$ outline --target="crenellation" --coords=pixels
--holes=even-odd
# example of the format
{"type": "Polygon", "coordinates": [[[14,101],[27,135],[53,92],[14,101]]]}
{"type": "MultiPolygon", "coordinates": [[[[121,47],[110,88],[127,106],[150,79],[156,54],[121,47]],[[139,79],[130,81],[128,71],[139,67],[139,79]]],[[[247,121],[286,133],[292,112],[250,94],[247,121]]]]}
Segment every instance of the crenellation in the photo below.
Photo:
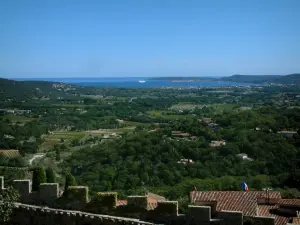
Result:
{"type": "Polygon", "coordinates": [[[2,176],[0,176],[0,191],[4,190],[4,177],[2,176]]]}
{"type": "Polygon", "coordinates": [[[148,209],[149,208],[148,197],[146,196],[128,196],[128,203],[126,204],[133,206],[145,209],[148,209]]]}
{"type": "Polygon", "coordinates": [[[24,202],[29,202],[29,196],[31,192],[31,181],[29,180],[13,180],[13,188],[15,189],[19,192],[21,201],[24,202]]]}
{"type": "MultiPolygon", "coordinates": [[[[213,224],[226,225],[243,225],[246,219],[264,225],[275,225],[274,217],[252,217],[243,215],[243,212],[233,211],[222,211],[217,213],[216,218],[212,211],[211,206],[206,206],[192,205],[188,206],[188,211],[186,215],[182,215],[178,214],[178,201],[158,201],[157,206],[153,209],[149,209],[149,198],[146,196],[128,196],[128,205],[116,206],[117,197],[117,193],[113,192],[105,193],[99,193],[98,197],[95,201],[88,202],[88,187],[80,186],[69,187],[70,195],[66,197],[59,197],[58,192],[58,184],[41,184],[39,192],[31,192],[31,180],[14,180],[14,187],[19,191],[22,197],[21,200],[23,203],[27,203],[39,205],[46,205],[49,207],[28,205],[20,203],[15,204],[15,211],[13,221],[16,224],[28,215],[24,224],[45,225],[50,225],[50,221],[53,220],[55,224],[61,225],[70,224],[78,225],[91,224],[115,225],[120,224],[145,225],[154,225],[155,223],[175,225],[183,224],[188,225],[209,225],[213,224]],[[72,205],[68,210],[58,209],[55,204],[56,200],[63,198],[67,205],[72,205]],[[99,214],[100,212],[89,211],[92,202],[94,208],[103,207],[103,203],[107,208],[106,215],[99,214]],[[114,216],[116,215],[122,215],[127,217],[114,216]]],[[[1,189],[4,188],[2,176],[0,180],[1,189]]]]}
{"type": "Polygon", "coordinates": [[[157,207],[153,210],[155,211],[159,214],[161,214],[167,216],[178,216],[178,201],[161,201],[157,202],[157,207]]]}
{"type": "Polygon", "coordinates": [[[187,224],[191,225],[204,224],[209,224],[211,219],[211,207],[209,206],[201,206],[189,205],[188,207],[187,220],[187,224]]]}
{"type": "Polygon", "coordinates": [[[39,193],[38,191],[40,204],[50,205],[53,206],[56,200],[59,196],[59,187],[58,183],[42,183],[41,185],[40,183],[39,193]]]}
{"type": "Polygon", "coordinates": [[[224,210],[218,213],[218,217],[220,220],[220,225],[232,224],[233,225],[239,225],[243,224],[243,212],[239,211],[226,211],[224,210]]]}

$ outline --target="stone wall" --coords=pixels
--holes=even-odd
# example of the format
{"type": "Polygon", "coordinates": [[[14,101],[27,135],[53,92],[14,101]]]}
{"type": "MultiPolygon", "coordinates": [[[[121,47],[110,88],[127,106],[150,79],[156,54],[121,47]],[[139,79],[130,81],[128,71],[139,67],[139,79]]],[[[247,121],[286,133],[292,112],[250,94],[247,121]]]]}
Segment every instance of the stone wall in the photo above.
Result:
{"type": "Polygon", "coordinates": [[[128,205],[135,207],[144,208],[142,209],[147,209],[149,208],[148,197],[146,196],[128,196],[128,205]]]}
{"type": "MultiPolygon", "coordinates": [[[[76,225],[101,224],[113,225],[120,224],[146,224],[191,225],[209,225],[213,224],[226,225],[243,225],[246,218],[251,224],[270,225],[275,225],[274,217],[245,217],[242,212],[225,211],[219,212],[215,215],[212,215],[211,206],[204,206],[190,205],[186,215],[182,215],[178,214],[178,201],[157,201],[157,207],[151,210],[148,207],[149,199],[145,196],[128,196],[128,205],[116,206],[117,196],[116,192],[99,193],[95,198],[89,199],[88,187],[84,186],[70,186],[67,196],[59,196],[58,184],[41,184],[38,192],[31,192],[31,180],[15,180],[13,183],[15,188],[20,192],[22,204],[17,202],[15,210],[11,223],[14,224],[50,225],[55,224],[61,225],[70,224],[76,225]]],[[[0,177],[0,190],[4,192],[3,177],[0,177]]]]}
{"type": "Polygon", "coordinates": [[[56,200],[59,196],[59,187],[58,183],[43,183],[40,185],[39,192],[39,196],[40,204],[45,205],[54,205],[56,200]]]}
{"type": "Polygon", "coordinates": [[[117,192],[98,192],[91,200],[88,205],[87,208],[89,212],[98,213],[106,213],[111,211],[115,209],[117,204],[117,192]]]}
{"type": "Polygon", "coordinates": [[[10,222],[11,224],[18,225],[54,225],[52,224],[61,225],[65,225],[69,224],[76,225],[98,225],[102,224],[107,225],[152,225],[154,224],[136,219],[104,215],[87,213],[79,211],[75,211],[56,209],[44,207],[28,205],[17,203],[15,205],[14,214],[10,222]]]}

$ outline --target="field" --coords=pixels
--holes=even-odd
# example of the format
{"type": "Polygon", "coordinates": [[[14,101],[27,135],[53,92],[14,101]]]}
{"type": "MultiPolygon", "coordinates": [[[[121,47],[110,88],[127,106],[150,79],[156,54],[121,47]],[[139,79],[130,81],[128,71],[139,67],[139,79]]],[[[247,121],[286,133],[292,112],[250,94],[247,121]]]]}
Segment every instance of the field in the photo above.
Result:
{"type": "Polygon", "coordinates": [[[39,151],[43,152],[49,150],[54,147],[55,144],[59,144],[63,143],[66,145],[70,145],[71,141],[75,139],[79,140],[83,140],[87,138],[89,137],[87,136],[94,136],[103,137],[103,135],[118,134],[126,132],[132,132],[135,128],[136,127],[132,125],[145,125],[143,123],[133,122],[127,122],[127,121],[123,123],[130,126],[127,127],[115,129],[100,129],[96,130],[78,131],[56,131],[49,134],[43,136],[43,140],[44,140],[40,147],[39,151]]]}
{"type": "Polygon", "coordinates": [[[164,111],[154,110],[152,111],[147,111],[147,115],[148,113],[152,118],[159,117],[166,119],[172,120],[183,119],[191,118],[194,116],[192,115],[178,115],[173,112],[175,114],[171,114],[167,115],[166,113],[172,113],[172,111],[164,111]]]}
{"type": "Polygon", "coordinates": [[[32,118],[20,115],[8,114],[10,115],[5,115],[0,117],[5,120],[6,119],[7,119],[12,123],[14,124],[19,123],[19,125],[23,125],[29,122],[34,120],[38,120],[38,118],[32,118]]]}
{"type": "Polygon", "coordinates": [[[234,104],[214,104],[206,106],[212,109],[213,109],[213,114],[217,115],[220,114],[225,113],[223,112],[228,112],[238,110],[240,107],[238,105],[234,104]]]}
{"type": "Polygon", "coordinates": [[[124,121],[124,123],[123,124],[127,126],[129,127],[127,128],[139,126],[143,126],[146,127],[150,125],[149,123],[145,123],[130,121],[124,121]]]}
{"type": "Polygon", "coordinates": [[[5,150],[0,150],[0,156],[6,157],[8,158],[12,158],[20,156],[19,150],[11,149],[7,149],[5,150]]]}
{"type": "Polygon", "coordinates": [[[192,110],[196,108],[199,108],[200,109],[204,107],[203,105],[189,103],[185,103],[181,102],[183,103],[179,103],[171,106],[170,109],[173,110],[192,110]]]}
{"type": "Polygon", "coordinates": [[[45,151],[51,149],[56,144],[62,143],[62,141],[66,144],[70,144],[73,139],[80,139],[84,138],[87,134],[84,132],[63,131],[62,131],[57,131],[50,134],[44,135],[43,138],[44,142],[42,143],[40,147],[40,151],[45,151]]]}

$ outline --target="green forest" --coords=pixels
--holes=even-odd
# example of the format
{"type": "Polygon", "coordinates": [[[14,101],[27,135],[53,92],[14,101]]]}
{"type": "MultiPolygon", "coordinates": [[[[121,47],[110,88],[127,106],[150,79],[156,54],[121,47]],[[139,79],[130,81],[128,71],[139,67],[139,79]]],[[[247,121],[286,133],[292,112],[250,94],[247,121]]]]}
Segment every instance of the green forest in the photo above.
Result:
{"type": "Polygon", "coordinates": [[[32,169],[38,167],[51,168],[51,177],[55,176],[61,187],[65,184],[64,175],[71,173],[76,179],[77,184],[89,186],[92,194],[98,191],[118,191],[121,198],[133,194],[140,194],[147,190],[163,195],[172,200],[187,199],[188,193],[196,188],[200,190],[240,190],[244,179],[251,190],[260,190],[266,187],[281,191],[283,196],[289,198],[300,198],[300,90],[299,86],[269,86],[205,88],[197,89],[122,88],[82,87],[68,84],[45,82],[19,82],[2,79],[0,83],[3,88],[1,93],[0,132],[0,175],[22,178],[27,175],[22,170],[19,174],[9,171],[9,167],[32,169]],[[10,155],[9,149],[19,150],[19,154],[10,155]],[[37,154],[42,154],[43,157],[30,160],[37,154]]]}

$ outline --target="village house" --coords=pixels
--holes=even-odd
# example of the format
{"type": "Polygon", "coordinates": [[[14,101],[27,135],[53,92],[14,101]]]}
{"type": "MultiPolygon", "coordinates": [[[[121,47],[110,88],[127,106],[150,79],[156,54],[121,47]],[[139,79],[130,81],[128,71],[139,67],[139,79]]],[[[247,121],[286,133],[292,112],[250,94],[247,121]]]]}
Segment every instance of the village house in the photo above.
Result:
{"type": "Polygon", "coordinates": [[[249,161],[253,161],[253,159],[248,157],[248,155],[244,153],[239,153],[241,154],[237,154],[236,157],[240,159],[249,161]]]}
{"type": "Polygon", "coordinates": [[[178,131],[172,131],[172,136],[177,137],[188,137],[191,135],[189,133],[178,131]]]}
{"type": "Polygon", "coordinates": [[[181,164],[185,164],[183,165],[190,164],[194,164],[194,161],[191,159],[181,159],[176,163],[181,164]]]}
{"type": "Polygon", "coordinates": [[[117,122],[121,124],[125,123],[124,122],[124,120],[118,119],[116,119],[117,122]]]}
{"type": "Polygon", "coordinates": [[[286,137],[293,137],[296,133],[297,135],[297,131],[278,131],[277,133],[282,135],[286,137]]]}
{"type": "Polygon", "coordinates": [[[211,141],[210,146],[213,147],[217,147],[226,145],[226,142],[223,140],[219,141],[211,141]]]}
{"type": "Polygon", "coordinates": [[[274,191],[247,191],[249,192],[241,191],[199,191],[195,190],[195,191],[190,192],[190,197],[191,203],[206,206],[210,206],[211,208],[212,217],[217,216],[219,212],[224,211],[239,211],[243,212],[247,216],[260,216],[275,217],[275,225],[281,225],[289,223],[295,223],[299,221],[300,213],[300,199],[282,199],[280,192],[274,191]]]}
{"type": "Polygon", "coordinates": [[[199,119],[200,122],[204,122],[204,123],[208,124],[212,122],[212,118],[202,117],[204,118],[199,119]]]}

